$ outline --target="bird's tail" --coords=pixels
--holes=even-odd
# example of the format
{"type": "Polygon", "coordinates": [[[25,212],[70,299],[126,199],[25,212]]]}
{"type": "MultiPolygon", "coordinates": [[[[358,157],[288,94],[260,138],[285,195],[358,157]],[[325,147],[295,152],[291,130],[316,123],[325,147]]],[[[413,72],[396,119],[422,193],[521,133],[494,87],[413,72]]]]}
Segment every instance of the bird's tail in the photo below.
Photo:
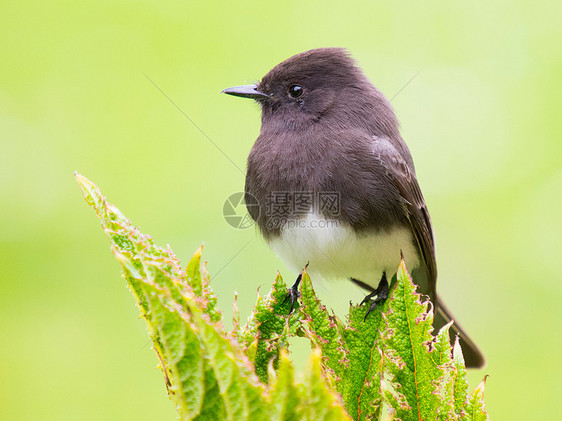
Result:
{"type": "Polygon", "coordinates": [[[455,319],[452,314],[444,305],[442,301],[438,295],[436,298],[436,309],[434,319],[434,329],[438,330],[452,320],[455,320],[449,331],[451,341],[454,341],[457,334],[459,335],[460,343],[467,368],[482,368],[486,362],[484,355],[470,338],[465,331],[455,319]]]}

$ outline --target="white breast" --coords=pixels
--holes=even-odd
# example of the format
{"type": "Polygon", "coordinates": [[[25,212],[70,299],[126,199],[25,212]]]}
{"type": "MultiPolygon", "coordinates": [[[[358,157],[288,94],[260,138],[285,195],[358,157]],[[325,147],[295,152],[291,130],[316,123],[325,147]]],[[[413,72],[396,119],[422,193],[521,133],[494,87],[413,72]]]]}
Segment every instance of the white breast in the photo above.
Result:
{"type": "Polygon", "coordinates": [[[419,265],[419,258],[411,231],[406,228],[398,228],[388,231],[381,231],[376,234],[358,236],[350,225],[334,220],[329,220],[310,212],[304,217],[298,220],[288,222],[282,230],[280,236],[269,241],[270,247],[284,260],[286,264],[296,272],[300,272],[309,261],[308,271],[312,278],[321,278],[327,280],[356,278],[376,288],[384,270],[390,277],[395,273],[400,262],[400,251],[402,250],[406,259],[407,265],[410,271],[419,265]]]}

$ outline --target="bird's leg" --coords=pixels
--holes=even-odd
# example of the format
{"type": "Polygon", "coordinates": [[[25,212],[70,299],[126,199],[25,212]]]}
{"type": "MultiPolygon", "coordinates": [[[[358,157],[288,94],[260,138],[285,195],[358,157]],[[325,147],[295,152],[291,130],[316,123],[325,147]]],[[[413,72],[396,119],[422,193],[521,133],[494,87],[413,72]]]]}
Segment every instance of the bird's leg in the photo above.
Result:
{"type": "Polygon", "coordinates": [[[283,299],[283,304],[289,300],[290,300],[291,305],[289,314],[292,313],[295,304],[300,297],[300,293],[298,288],[302,279],[303,272],[306,271],[309,265],[308,261],[303,270],[298,276],[296,280],[289,290],[284,300],[283,299]]]}
{"type": "Polygon", "coordinates": [[[367,316],[375,309],[378,304],[383,302],[387,299],[389,290],[389,286],[386,275],[386,272],[383,272],[382,277],[377,288],[374,289],[363,282],[353,278],[350,279],[358,285],[371,291],[363,300],[360,305],[370,302],[370,306],[365,315],[364,320],[366,320],[367,316]],[[374,299],[372,298],[377,297],[374,299]]]}
{"type": "Polygon", "coordinates": [[[302,273],[300,273],[294,283],[288,291],[288,292],[284,300],[283,299],[283,304],[289,300],[291,305],[290,306],[290,312],[288,313],[292,313],[295,304],[300,296],[300,293],[298,289],[300,283],[302,279],[302,273]]]}

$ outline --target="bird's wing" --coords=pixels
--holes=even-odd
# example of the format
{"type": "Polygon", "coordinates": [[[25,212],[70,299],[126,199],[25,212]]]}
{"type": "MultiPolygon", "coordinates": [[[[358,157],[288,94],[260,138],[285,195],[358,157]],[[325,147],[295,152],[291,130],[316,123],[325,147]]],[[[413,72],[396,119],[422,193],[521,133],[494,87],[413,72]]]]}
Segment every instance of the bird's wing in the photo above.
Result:
{"type": "Polygon", "coordinates": [[[434,244],[434,240],[430,216],[423,196],[417,181],[414,171],[393,145],[386,139],[373,136],[373,153],[375,158],[384,169],[391,182],[397,189],[403,201],[403,205],[428,272],[428,291],[424,291],[434,300],[435,295],[435,289],[437,273],[434,244]]]}

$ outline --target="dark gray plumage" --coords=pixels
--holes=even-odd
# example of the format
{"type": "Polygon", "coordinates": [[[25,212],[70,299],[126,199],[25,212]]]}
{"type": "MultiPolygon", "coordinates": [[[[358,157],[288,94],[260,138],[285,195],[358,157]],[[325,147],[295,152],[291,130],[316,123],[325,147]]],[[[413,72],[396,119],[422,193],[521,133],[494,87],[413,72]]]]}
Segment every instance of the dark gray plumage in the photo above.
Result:
{"type": "MultiPolygon", "coordinates": [[[[257,202],[258,206],[247,207],[269,244],[295,268],[302,268],[310,259],[310,268],[327,277],[335,271],[326,267],[333,264],[344,277],[358,279],[359,284],[373,289],[383,273],[396,269],[400,250],[404,250],[405,258],[422,293],[427,294],[436,307],[435,327],[439,328],[450,320],[451,316],[438,299],[435,288],[437,275],[433,235],[429,213],[417,181],[412,157],[399,132],[398,121],[389,102],[356,65],[346,50],[337,47],[305,51],[275,66],[257,85],[228,88],[224,92],[233,95],[254,98],[262,107],[261,132],[249,155],[245,190],[247,202],[257,202]],[[273,193],[286,192],[290,201],[300,193],[331,192],[337,194],[339,203],[336,211],[313,204],[306,215],[298,214],[290,207],[279,207],[274,214],[269,207],[273,193]],[[338,223],[337,227],[320,231],[304,225],[312,220],[338,223]],[[343,249],[348,252],[348,257],[341,257],[343,249]]],[[[467,366],[480,367],[484,364],[484,356],[456,323],[451,334],[459,332],[467,366]]]]}

